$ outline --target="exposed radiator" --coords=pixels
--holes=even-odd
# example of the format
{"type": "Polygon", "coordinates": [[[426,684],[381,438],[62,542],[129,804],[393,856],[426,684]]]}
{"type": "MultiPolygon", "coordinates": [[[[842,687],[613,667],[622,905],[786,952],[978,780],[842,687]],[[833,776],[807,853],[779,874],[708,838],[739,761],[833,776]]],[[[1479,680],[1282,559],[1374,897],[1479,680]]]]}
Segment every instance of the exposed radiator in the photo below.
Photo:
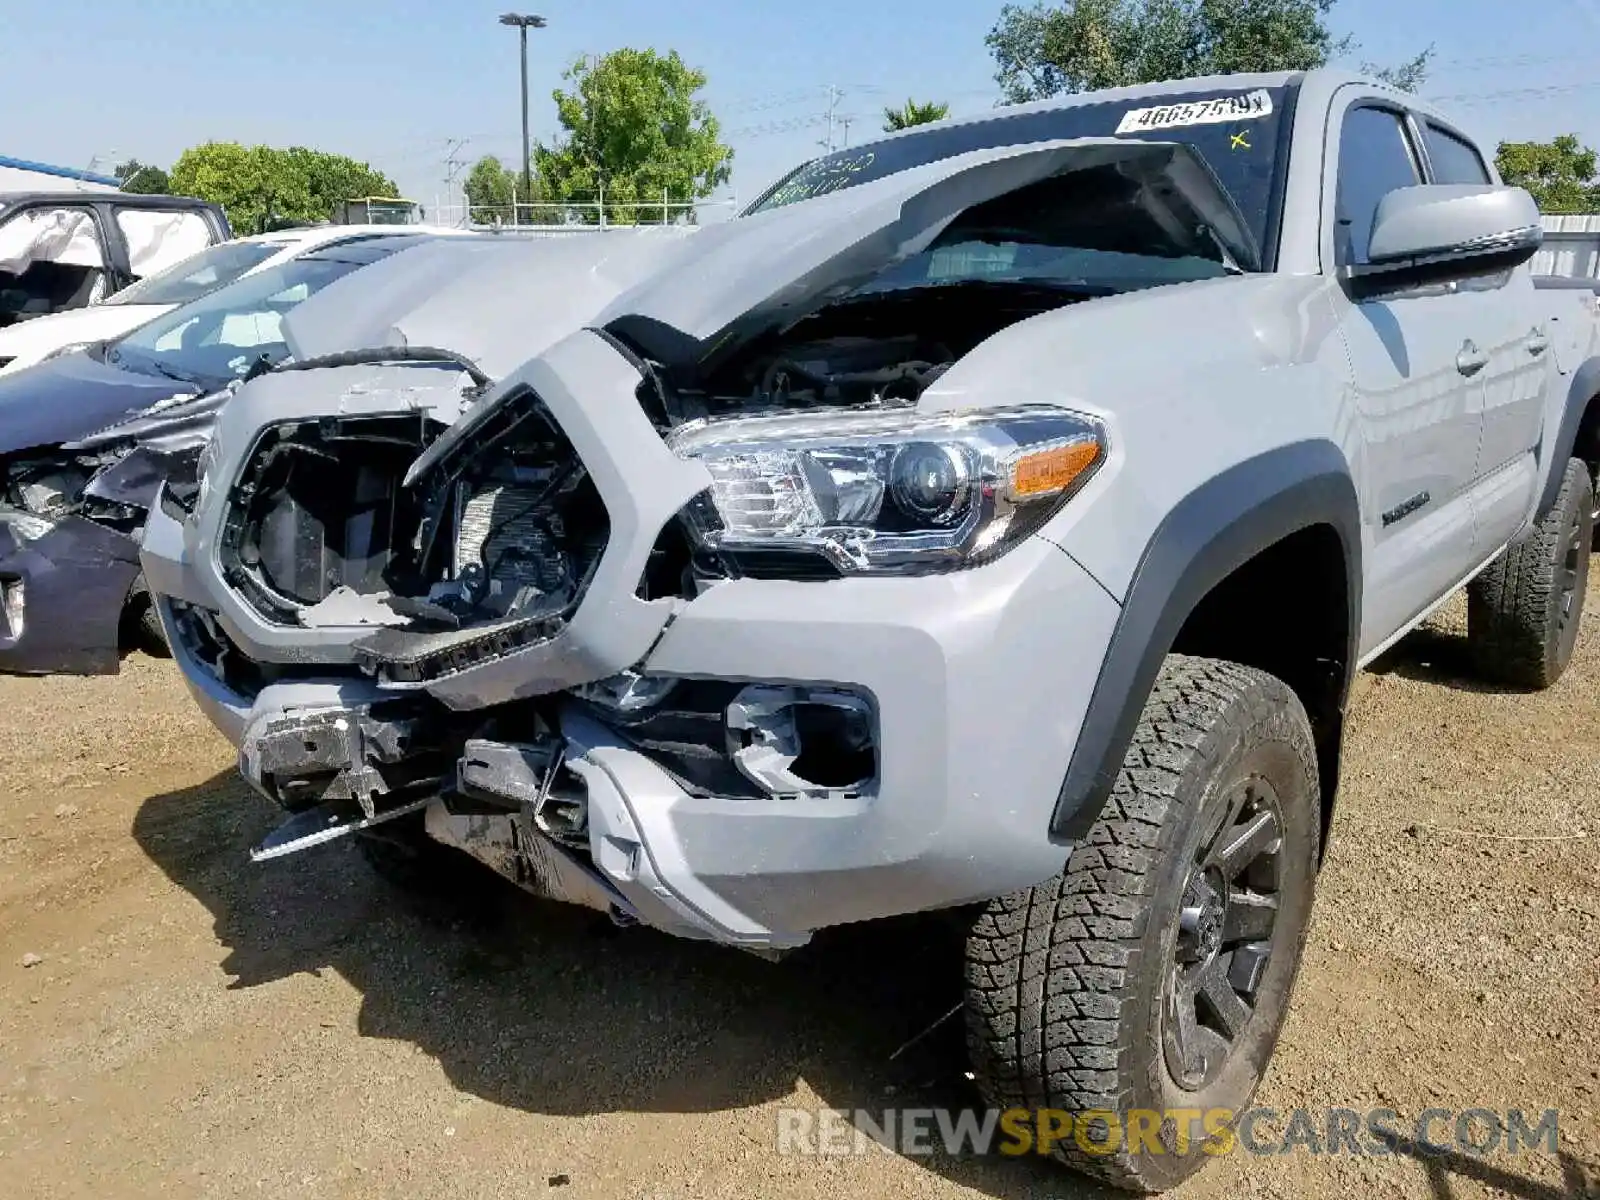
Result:
{"type": "Polygon", "coordinates": [[[560,547],[549,506],[535,503],[545,489],[538,487],[496,486],[458,497],[455,567],[458,578],[474,564],[480,564],[492,586],[498,583],[500,594],[508,599],[529,585],[544,593],[556,591],[570,580],[569,560],[560,547]]]}

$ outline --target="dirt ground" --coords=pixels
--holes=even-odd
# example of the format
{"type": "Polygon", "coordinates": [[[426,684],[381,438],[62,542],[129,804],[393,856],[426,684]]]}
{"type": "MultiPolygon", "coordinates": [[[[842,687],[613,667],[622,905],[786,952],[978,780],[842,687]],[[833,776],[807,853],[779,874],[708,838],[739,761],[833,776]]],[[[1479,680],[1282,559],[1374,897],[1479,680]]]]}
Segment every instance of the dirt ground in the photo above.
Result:
{"type": "MultiPolygon", "coordinates": [[[[969,1104],[955,1021],[894,1060],[894,1050],[949,1010],[958,995],[952,966],[919,923],[846,931],[780,964],[636,931],[608,934],[586,915],[507,894],[486,918],[467,922],[401,905],[343,844],[254,868],[244,850],[275,823],[270,807],[236,782],[228,748],[191,708],[172,664],[136,658],[117,679],[0,682],[0,1196],[525,1197],[1091,1197],[1102,1193],[1045,1164],[988,1158],[907,1158],[874,1147],[859,1157],[816,1159],[776,1153],[779,1106],[844,1109],[969,1104]]],[[[1560,1110],[1559,1154],[1225,1157],[1178,1194],[1185,1197],[1514,1197],[1553,1200],[1600,1193],[1600,580],[1591,591],[1580,662],[1554,691],[1538,696],[1498,694],[1469,682],[1458,604],[1362,679],[1348,748],[1345,790],[1294,1008],[1259,1101],[1273,1107],[1392,1108],[1411,1121],[1426,1108],[1560,1110]]]]}

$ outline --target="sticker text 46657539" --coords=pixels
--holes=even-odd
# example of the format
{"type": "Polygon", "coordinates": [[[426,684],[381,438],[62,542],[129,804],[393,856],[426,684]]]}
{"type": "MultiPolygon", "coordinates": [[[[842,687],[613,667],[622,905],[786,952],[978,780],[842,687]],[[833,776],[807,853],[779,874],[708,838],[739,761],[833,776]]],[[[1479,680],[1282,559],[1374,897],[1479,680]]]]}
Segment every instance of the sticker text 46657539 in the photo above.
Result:
{"type": "Polygon", "coordinates": [[[1131,110],[1123,116],[1115,132],[1121,135],[1184,127],[1258,120],[1271,115],[1273,111],[1272,95],[1264,89],[1248,93],[1232,96],[1204,98],[1167,105],[1131,110]]]}

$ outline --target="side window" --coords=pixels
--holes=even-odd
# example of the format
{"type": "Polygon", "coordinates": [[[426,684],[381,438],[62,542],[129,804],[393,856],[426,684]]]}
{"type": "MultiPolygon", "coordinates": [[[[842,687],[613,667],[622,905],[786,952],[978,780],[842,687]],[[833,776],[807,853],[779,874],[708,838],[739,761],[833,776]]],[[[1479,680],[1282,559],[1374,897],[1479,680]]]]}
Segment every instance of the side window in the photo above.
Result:
{"type": "Polygon", "coordinates": [[[1400,115],[1388,109],[1361,107],[1346,112],[1341,133],[1337,171],[1336,244],[1339,264],[1365,264],[1373,221],[1380,200],[1391,191],[1423,182],[1412,145],[1400,115]]]}
{"type": "Polygon", "coordinates": [[[1441,184],[1487,184],[1491,182],[1490,175],[1477,149],[1455,134],[1429,123],[1424,125],[1424,138],[1435,182],[1441,184]]]}
{"type": "Polygon", "coordinates": [[[135,278],[143,278],[166,268],[207,248],[213,241],[212,232],[204,217],[194,211],[145,210],[118,207],[115,220],[126,242],[131,271],[135,278]]]}
{"type": "Polygon", "coordinates": [[[0,327],[31,318],[86,305],[103,296],[106,290],[105,255],[97,222],[90,209],[69,207],[24,209],[0,223],[0,327]]]}

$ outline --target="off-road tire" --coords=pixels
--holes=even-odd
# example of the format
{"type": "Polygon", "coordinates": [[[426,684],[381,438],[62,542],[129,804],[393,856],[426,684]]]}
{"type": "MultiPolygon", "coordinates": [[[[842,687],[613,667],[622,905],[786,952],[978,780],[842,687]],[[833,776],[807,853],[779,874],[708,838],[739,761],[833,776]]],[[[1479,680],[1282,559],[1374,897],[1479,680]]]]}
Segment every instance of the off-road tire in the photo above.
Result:
{"type": "Polygon", "coordinates": [[[419,813],[352,835],[357,849],[375,875],[423,911],[441,912],[447,910],[468,913],[485,905],[497,891],[495,872],[463,852],[434,840],[425,832],[423,815],[419,813]]]}
{"type": "Polygon", "coordinates": [[[1480,674],[1490,681],[1512,687],[1541,691],[1557,682],[1572,660],[1580,628],[1594,528],[1593,486],[1587,466],[1576,458],[1568,460],[1555,506],[1534,528],[1507,549],[1468,586],[1468,637],[1480,674]]]}
{"type": "MultiPolygon", "coordinates": [[[[1062,874],[1029,890],[995,900],[977,918],[967,939],[967,1047],[985,1101],[998,1108],[1117,1114],[1124,1120],[1135,1110],[1247,1108],[1278,1038],[1301,956],[1313,897],[1320,825],[1317,758],[1307,717],[1298,697],[1274,676],[1235,664],[1173,655],[1160,672],[1109,800],[1086,839],[1074,846],[1062,874]],[[1278,879],[1280,908],[1252,1012],[1215,1079],[1200,1091],[1182,1090],[1167,1065],[1161,1019],[1186,878],[1223,796],[1264,779],[1275,789],[1281,810],[1278,879]]],[[[1209,1162],[1198,1135],[1180,1156],[1170,1121],[1161,1132],[1166,1151],[1087,1152],[1071,1138],[1054,1146],[1055,1157],[1102,1181],[1133,1192],[1156,1192],[1173,1187],[1209,1162]]]]}

